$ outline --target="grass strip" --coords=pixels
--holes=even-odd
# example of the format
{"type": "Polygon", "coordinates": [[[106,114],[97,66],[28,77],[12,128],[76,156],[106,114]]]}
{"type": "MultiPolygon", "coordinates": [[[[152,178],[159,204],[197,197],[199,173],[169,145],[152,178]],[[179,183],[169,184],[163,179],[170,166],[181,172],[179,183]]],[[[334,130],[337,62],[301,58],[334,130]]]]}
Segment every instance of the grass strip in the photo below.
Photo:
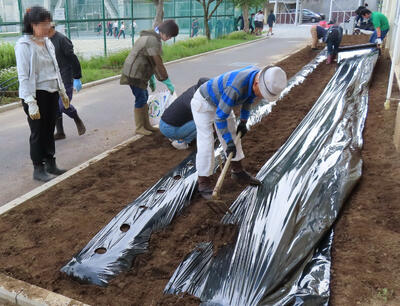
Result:
{"type": "MultiPolygon", "coordinates": [[[[179,41],[173,44],[165,44],[163,47],[163,61],[167,62],[195,55],[223,48],[239,44],[248,41],[254,40],[260,38],[253,35],[248,34],[242,31],[238,31],[229,34],[220,38],[212,40],[208,40],[204,37],[200,37],[179,41]]],[[[93,57],[90,59],[80,59],[82,70],[82,84],[121,74],[121,69],[126,58],[131,50],[127,49],[116,53],[111,54],[107,57],[101,56],[93,57]]],[[[0,44],[0,76],[1,74],[1,69],[7,68],[15,66],[15,59],[14,48],[10,43],[0,44]]],[[[12,77],[9,71],[13,71],[16,76],[16,70],[9,69],[7,73],[7,77],[12,77]]],[[[4,99],[1,104],[13,102],[8,99],[4,99]]]]}

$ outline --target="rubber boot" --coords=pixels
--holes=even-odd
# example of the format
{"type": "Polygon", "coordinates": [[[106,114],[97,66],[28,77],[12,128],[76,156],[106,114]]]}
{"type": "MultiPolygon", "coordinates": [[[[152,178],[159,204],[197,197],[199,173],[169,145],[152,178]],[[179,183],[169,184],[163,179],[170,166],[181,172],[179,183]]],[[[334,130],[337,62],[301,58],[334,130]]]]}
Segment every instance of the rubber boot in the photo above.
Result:
{"type": "Polygon", "coordinates": [[[54,178],[55,176],[52,175],[47,172],[46,172],[45,168],[43,164],[38,164],[40,165],[34,165],[33,178],[33,179],[38,181],[47,182],[54,178]]]}
{"type": "Polygon", "coordinates": [[[144,125],[145,129],[149,130],[150,131],[157,131],[160,129],[156,127],[153,127],[150,123],[148,113],[148,107],[147,103],[144,107],[145,110],[144,111],[146,115],[144,116],[145,118],[144,125]]]}
{"type": "Polygon", "coordinates": [[[148,112],[147,114],[145,107],[141,107],[143,108],[135,108],[134,110],[136,129],[136,134],[146,135],[150,135],[153,133],[144,127],[145,121],[145,116],[148,116],[148,112]]]}
{"type": "Polygon", "coordinates": [[[251,175],[246,171],[243,168],[241,161],[232,161],[231,164],[232,169],[231,172],[231,178],[239,182],[240,183],[254,186],[258,186],[262,184],[259,180],[251,175]]]}
{"type": "Polygon", "coordinates": [[[332,55],[331,61],[334,62],[337,56],[336,52],[335,54],[334,52],[332,55]]]}
{"type": "Polygon", "coordinates": [[[86,130],[86,128],[84,124],[80,118],[77,113],[76,113],[74,117],[75,118],[73,118],[77,128],[78,134],[80,136],[84,134],[85,134],[86,130]]]}
{"type": "Polygon", "coordinates": [[[60,175],[66,172],[68,170],[63,169],[59,169],[56,164],[56,160],[53,156],[53,158],[49,158],[45,159],[45,171],[51,174],[58,175],[60,175]]]}
{"type": "Polygon", "coordinates": [[[329,54],[327,57],[326,65],[327,64],[331,64],[332,62],[332,55],[329,54]]]}
{"type": "Polygon", "coordinates": [[[199,176],[198,179],[198,191],[201,196],[205,199],[207,200],[211,200],[212,198],[213,188],[210,177],[204,176],[199,176]]]}
{"type": "Polygon", "coordinates": [[[54,134],[54,140],[56,140],[65,139],[66,137],[65,132],[64,134],[63,123],[63,118],[61,115],[56,121],[56,134],[54,134]]]}

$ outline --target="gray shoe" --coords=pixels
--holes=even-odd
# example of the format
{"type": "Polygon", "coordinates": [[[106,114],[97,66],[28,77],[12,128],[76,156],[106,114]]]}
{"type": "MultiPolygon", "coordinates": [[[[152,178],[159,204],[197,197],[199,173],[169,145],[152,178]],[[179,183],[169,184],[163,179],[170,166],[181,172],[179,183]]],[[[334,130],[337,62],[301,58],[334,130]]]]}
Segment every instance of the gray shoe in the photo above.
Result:
{"type": "Polygon", "coordinates": [[[210,177],[200,176],[198,178],[198,191],[201,196],[202,197],[207,200],[211,200],[212,198],[213,188],[210,177]]]}
{"type": "Polygon", "coordinates": [[[55,158],[47,158],[49,159],[45,159],[45,171],[46,171],[51,174],[58,175],[60,175],[66,172],[68,170],[62,169],[60,169],[57,167],[55,158]]]}
{"type": "Polygon", "coordinates": [[[47,172],[46,172],[45,168],[43,164],[39,165],[34,165],[33,179],[38,181],[47,182],[53,179],[55,176],[52,175],[47,172]]]}

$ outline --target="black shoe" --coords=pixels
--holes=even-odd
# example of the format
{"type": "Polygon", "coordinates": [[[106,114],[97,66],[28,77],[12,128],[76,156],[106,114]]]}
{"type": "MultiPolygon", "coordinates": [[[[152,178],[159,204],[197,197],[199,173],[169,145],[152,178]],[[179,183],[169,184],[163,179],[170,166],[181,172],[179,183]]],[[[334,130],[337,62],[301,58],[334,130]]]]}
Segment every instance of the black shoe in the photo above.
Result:
{"type": "Polygon", "coordinates": [[[55,135],[54,133],[54,138],[55,142],[57,140],[65,139],[66,137],[67,136],[63,133],[58,133],[58,131],[55,135]]]}
{"type": "Polygon", "coordinates": [[[211,200],[212,198],[213,188],[211,182],[210,177],[200,176],[198,178],[198,191],[201,196],[202,197],[207,200],[211,200]]]}
{"type": "Polygon", "coordinates": [[[85,134],[86,130],[86,128],[84,124],[78,115],[76,113],[76,117],[74,117],[74,121],[76,125],[79,137],[80,136],[82,135],[85,134]]]}
{"type": "Polygon", "coordinates": [[[236,172],[231,172],[231,178],[239,182],[240,183],[254,186],[258,186],[262,184],[258,179],[250,175],[247,171],[243,170],[242,171],[236,172]]]}
{"type": "Polygon", "coordinates": [[[54,178],[54,176],[45,171],[45,168],[43,164],[39,165],[34,165],[33,179],[36,180],[44,182],[47,182],[54,178]]]}
{"type": "Polygon", "coordinates": [[[58,118],[57,117],[56,126],[56,134],[54,134],[54,140],[66,139],[66,136],[64,132],[63,125],[63,120],[62,116],[58,118]]]}
{"type": "Polygon", "coordinates": [[[55,158],[50,158],[45,160],[45,169],[48,173],[56,175],[60,175],[66,172],[68,170],[60,169],[57,167],[55,158]]]}

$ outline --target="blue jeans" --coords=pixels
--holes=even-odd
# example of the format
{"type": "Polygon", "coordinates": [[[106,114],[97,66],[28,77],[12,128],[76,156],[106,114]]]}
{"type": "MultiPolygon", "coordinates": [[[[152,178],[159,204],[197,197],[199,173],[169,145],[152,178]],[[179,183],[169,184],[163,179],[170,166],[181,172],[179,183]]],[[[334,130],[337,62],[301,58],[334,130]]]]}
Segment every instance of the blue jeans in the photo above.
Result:
{"type": "MultiPolygon", "coordinates": [[[[63,115],[61,114],[64,113],[71,118],[75,118],[77,114],[77,111],[71,103],[70,106],[67,110],[64,106],[61,97],[60,97],[58,101],[59,107],[57,115],[57,118],[59,118],[63,115]]],[[[73,91],[73,83],[69,84],[66,84],[65,87],[66,93],[70,100],[70,102],[72,101],[73,91]]]]}
{"type": "MultiPolygon", "coordinates": [[[[377,38],[377,34],[376,29],[371,36],[369,42],[371,43],[375,43],[375,41],[377,38]]],[[[383,40],[388,32],[390,30],[386,30],[382,31],[381,29],[381,39],[383,40]]]]}
{"type": "Polygon", "coordinates": [[[189,143],[193,141],[196,137],[196,126],[193,120],[188,122],[182,126],[178,127],[173,126],[166,123],[162,120],[160,118],[159,126],[161,133],[167,137],[174,140],[178,140],[182,139],[187,143],[189,143]]]}
{"type": "Polygon", "coordinates": [[[130,87],[134,96],[135,96],[135,108],[141,108],[145,106],[147,104],[148,98],[149,97],[147,89],[143,89],[130,85],[130,87]]]}

